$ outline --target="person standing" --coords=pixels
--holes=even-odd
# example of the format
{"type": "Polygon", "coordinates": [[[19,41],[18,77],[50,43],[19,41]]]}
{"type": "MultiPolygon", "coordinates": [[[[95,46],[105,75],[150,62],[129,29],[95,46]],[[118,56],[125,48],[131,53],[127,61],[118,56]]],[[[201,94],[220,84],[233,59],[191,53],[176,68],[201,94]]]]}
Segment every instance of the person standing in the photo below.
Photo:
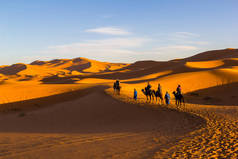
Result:
{"type": "Polygon", "coordinates": [[[166,92],[165,97],[166,104],[169,105],[170,103],[170,96],[168,92],[166,92]]]}
{"type": "Polygon", "coordinates": [[[137,91],[138,90],[134,89],[134,100],[137,100],[137,91]]]}

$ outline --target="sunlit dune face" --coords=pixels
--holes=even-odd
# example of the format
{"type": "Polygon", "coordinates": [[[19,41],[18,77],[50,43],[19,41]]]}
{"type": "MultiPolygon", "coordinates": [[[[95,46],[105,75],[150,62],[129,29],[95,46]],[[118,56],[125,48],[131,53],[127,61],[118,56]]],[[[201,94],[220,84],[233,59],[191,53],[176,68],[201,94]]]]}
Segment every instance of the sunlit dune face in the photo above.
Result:
{"type": "Polygon", "coordinates": [[[82,89],[92,86],[90,85],[69,84],[67,85],[51,84],[41,84],[33,81],[19,82],[15,82],[11,81],[13,82],[8,82],[4,83],[1,85],[0,94],[0,104],[2,104],[12,102],[22,101],[36,98],[45,97],[49,96],[63,93],[73,91],[78,89],[82,89]]]}
{"type": "Polygon", "coordinates": [[[186,64],[184,64],[188,67],[193,68],[207,68],[205,69],[210,68],[214,68],[224,65],[224,62],[220,60],[215,60],[217,61],[208,61],[194,62],[186,62],[186,64]]]}
{"type": "Polygon", "coordinates": [[[90,67],[86,69],[82,70],[85,72],[95,73],[107,71],[112,71],[123,68],[124,67],[128,65],[120,64],[112,64],[105,62],[100,62],[93,60],[88,60],[90,63],[90,67]]]}
{"type": "Polygon", "coordinates": [[[27,65],[27,69],[24,70],[18,73],[18,75],[25,75],[40,76],[42,77],[50,75],[65,74],[69,73],[71,71],[60,69],[52,68],[44,66],[31,65],[27,65]]]}
{"type": "Polygon", "coordinates": [[[79,57],[81,58],[76,58],[71,60],[69,59],[59,59],[48,61],[36,61],[31,64],[35,66],[37,65],[40,66],[44,66],[48,68],[54,69],[58,69],[62,70],[62,69],[71,71],[73,76],[78,74],[77,72],[83,73],[96,73],[108,71],[113,71],[127,66],[129,64],[120,64],[104,62],[100,62],[95,60],[91,60],[86,58],[79,57]],[[76,72],[72,72],[74,71],[78,71],[76,72]]]}
{"type": "Polygon", "coordinates": [[[160,77],[161,76],[167,75],[173,72],[170,70],[169,71],[165,71],[161,72],[148,75],[136,78],[134,78],[126,80],[122,80],[122,82],[133,82],[131,83],[135,82],[133,83],[139,82],[143,80],[152,80],[160,77]]]}
{"type": "Polygon", "coordinates": [[[223,85],[235,82],[238,82],[238,71],[235,69],[215,69],[217,70],[213,70],[194,72],[185,73],[173,74],[164,74],[165,76],[158,78],[154,79],[155,76],[146,76],[144,77],[145,81],[137,82],[128,84],[124,83],[122,83],[122,88],[121,92],[123,95],[131,98],[133,95],[134,88],[138,91],[138,97],[144,99],[145,101],[145,96],[142,92],[141,90],[145,88],[147,85],[147,81],[150,81],[151,86],[152,84],[152,89],[157,90],[159,82],[160,83],[162,87],[162,91],[164,94],[167,90],[171,95],[174,90],[175,92],[178,85],[179,84],[180,84],[182,88],[182,93],[187,93],[202,89],[210,88],[216,86],[223,85]]]}
{"type": "Polygon", "coordinates": [[[87,78],[83,79],[77,82],[77,83],[81,83],[94,84],[92,83],[101,84],[106,84],[110,83],[112,86],[112,83],[115,81],[113,80],[104,79],[92,78],[87,78]]]}

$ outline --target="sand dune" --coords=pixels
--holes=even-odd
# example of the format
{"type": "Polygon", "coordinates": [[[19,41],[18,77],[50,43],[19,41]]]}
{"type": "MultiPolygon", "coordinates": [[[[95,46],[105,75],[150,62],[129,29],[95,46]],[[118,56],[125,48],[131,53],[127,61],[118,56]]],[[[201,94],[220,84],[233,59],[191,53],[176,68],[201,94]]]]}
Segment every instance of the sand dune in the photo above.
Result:
{"type": "Polygon", "coordinates": [[[84,58],[66,59],[57,59],[49,61],[35,61],[30,64],[16,64],[9,66],[0,66],[0,125],[0,158],[112,158],[196,158],[200,157],[205,158],[217,157],[224,158],[237,158],[238,147],[237,143],[238,131],[237,105],[238,101],[237,93],[238,73],[238,49],[226,49],[204,52],[188,58],[167,61],[141,61],[129,64],[101,62],[84,58]],[[168,107],[160,106],[154,101],[149,102],[141,91],[149,81],[153,89],[157,89],[158,83],[162,85],[163,94],[168,91],[172,98],[172,104],[168,107]],[[174,98],[171,94],[180,83],[187,105],[177,110],[174,104],[174,98]],[[122,88],[120,96],[114,94],[112,86],[115,79],[120,79],[122,88]],[[138,100],[134,101],[132,97],[135,88],[138,92],[138,100]]]}
{"type": "Polygon", "coordinates": [[[95,73],[99,72],[112,71],[127,66],[127,64],[113,63],[104,62],[100,62],[95,60],[91,60],[86,58],[79,57],[81,58],[76,58],[71,60],[69,59],[58,59],[50,61],[36,61],[30,64],[33,65],[46,66],[52,68],[59,69],[63,69],[73,71],[83,72],[88,73],[95,73]]]}
{"type": "Polygon", "coordinates": [[[1,156],[6,159],[9,158],[60,158],[64,157],[77,158],[139,158],[151,157],[157,145],[173,141],[175,137],[185,134],[197,128],[200,123],[201,125],[204,121],[198,117],[187,114],[161,108],[159,112],[133,105],[122,103],[105,94],[101,88],[97,89],[92,88],[88,95],[82,97],[68,102],[64,102],[44,109],[25,113],[24,115],[16,114],[2,115],[0,118],[1,129],[0,138],[1,142],[6,141],[6,132],[9,139],[4,146],[0,145],[2,151],[1,156]]]}
{"type": "Polygon", "coordinates": [[[195,62],[186,62],[186,66],[194,68],[214,68],[224,65],[224,63],[222,61],[218,60],[216,61],[209,61],[195,62]]]}
{"type": "Polygon", "coordinates": [[[214,50],[201,53],[198,54],[191,57],[186,58],[185,60],[190,61],[201,61],[216,60],[228,58],[237,58],[238,56],[237,52],[238,50],[238,49],[226,49],[222,50],[214,50]]]}

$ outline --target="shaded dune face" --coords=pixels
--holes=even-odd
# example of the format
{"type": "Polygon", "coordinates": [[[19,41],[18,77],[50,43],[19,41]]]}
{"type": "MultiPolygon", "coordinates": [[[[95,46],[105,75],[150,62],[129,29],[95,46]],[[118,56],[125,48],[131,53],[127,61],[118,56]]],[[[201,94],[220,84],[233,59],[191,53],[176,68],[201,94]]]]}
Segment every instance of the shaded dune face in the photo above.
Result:
{"type": "Polygon", "coordinates": [[[238,86],[238,82],[234,82],[236,83],[231,83],[227,84],[219,85],[212,87],[201,89],[191,92],[190,92],[185,95],[189,98],[187,98],[187,102],[196,104],[211,105],[227,105],[236,106],[237,104],[238,99],[237,90],[238,86]]]}
{"type": "Polygon", "coordinates": [[[14,75],[21,71],[25,70],[27,67],[25,64],[12,64],[14,65],[3,67],[4,68],[0,68],[0,73],[6,75],[14,75]]]}
{"type": "Polygon", "coordinates": [[[186,61],[203,61],[216,60],[228,58],[238,58],[238,49],[226,49],[222,50],[217,50],[209,51],[198,54],[191,57],[185,58],[186,61]]]}

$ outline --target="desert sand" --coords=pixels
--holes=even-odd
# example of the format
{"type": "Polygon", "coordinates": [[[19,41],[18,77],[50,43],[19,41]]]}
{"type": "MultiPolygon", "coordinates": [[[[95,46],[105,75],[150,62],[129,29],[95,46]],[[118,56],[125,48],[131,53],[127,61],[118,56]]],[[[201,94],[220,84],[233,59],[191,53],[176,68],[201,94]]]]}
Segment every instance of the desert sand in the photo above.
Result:
{"type": "Polygon", "coordinates": [[[0,149],[0,158],[9,159],[15,158],[30,159],[40,158],[44,159],[73,158],[124,158],[204,158],[238,158],[238,97],[237,93],[238,79],[238,49],[226,49],[205,52],[187,58],[168,61],[141,61],[130,64],[101,62],[84,58],[68,59],[58,59],[50,61],[36,61],[29,64],[17,64],[0,67],[0,149]],[[162,85],[163,94],[167,90],[172,97],[171,106],[160,105],[155,101],[148,101],[141,91],[149,81],[153,89],[157,89],[158,83],[162,85]],[[186,105],[177,108],[172,94],[179,83],[182,87],[182,91],[185,97],[186,105]],[[115,79],[119,79],[122,87],[121,94],[117,95],[113,91],[112,86],[115,79]],[[138,101],[133,100],[134,87],[138,92],[138,101]]]}

